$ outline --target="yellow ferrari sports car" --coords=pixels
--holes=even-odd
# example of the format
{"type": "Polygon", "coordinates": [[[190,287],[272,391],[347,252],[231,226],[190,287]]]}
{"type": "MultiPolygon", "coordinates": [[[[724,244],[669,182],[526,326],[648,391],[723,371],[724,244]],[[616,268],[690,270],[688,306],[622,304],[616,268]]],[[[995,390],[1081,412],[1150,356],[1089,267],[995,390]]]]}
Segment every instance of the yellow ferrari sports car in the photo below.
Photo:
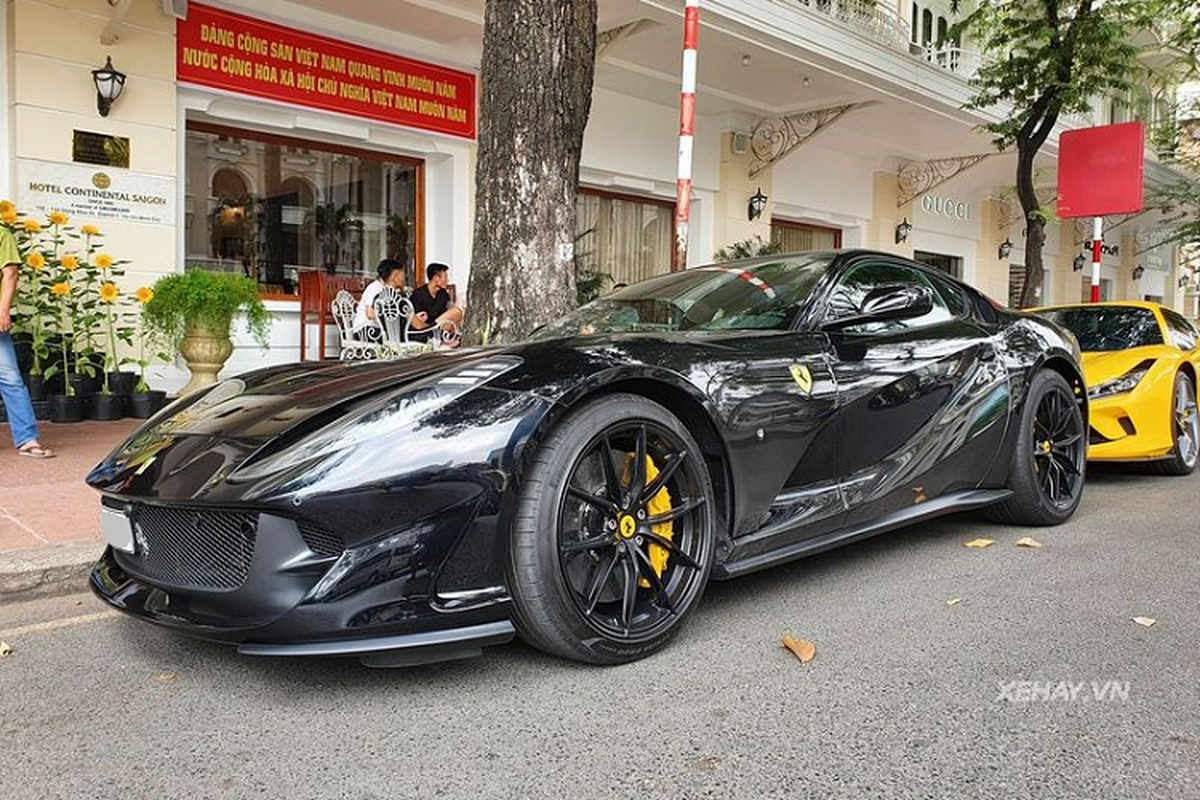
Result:
{"type": "Polygon", "coordinates": [[[1079,341],[1090,407],[1088,460],[1100,461],[1153,461],[1161,473],[1181,475],[1194,471],[1200,452],[1200,419],[1197,412],[1197,376],[1200,371],[1200,331],[1178,312],[1155,303],[1131,301],[1046,307],[1032,310],[1071,331],[1079,341]]]}

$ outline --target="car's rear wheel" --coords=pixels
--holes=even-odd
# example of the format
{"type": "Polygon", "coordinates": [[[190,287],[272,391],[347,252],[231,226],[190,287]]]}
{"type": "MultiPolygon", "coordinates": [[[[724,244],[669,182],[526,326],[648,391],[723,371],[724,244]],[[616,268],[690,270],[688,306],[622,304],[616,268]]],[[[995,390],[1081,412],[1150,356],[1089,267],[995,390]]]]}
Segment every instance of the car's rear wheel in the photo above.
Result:
{"type": "Polygon", "coordinates": [[[1018,524],[1046,526],[1060,524],[1073,516],[1082,496],[1086,459],[1086,443],[1083,417],[1079,402],[1067,381],[1059,373],[1043,369],[1033,377],[1022,414],[1021,426],[1011,460],[1008,487],[1013,493],[1009,498],[991,509],[992,515],[1000,521],[1018,524]]]}
{"type": "Polygon", "coordinates": [[[682,423],[659,404],[635,395],[613,393],[585,404],[557,426],[537,453],[525,480],[513,526],[509,578],[518,630],[527,642],[549,653],[591,663],[615,665],[652,654],[673,637],[701,597],[709,575],[714,545],[714,505],[712,484],[700,448],[682,423]]]}
{"type": "Polygon", "coordinates": [[[1198,415],[1196,386],[1189,375],[1180,371],[1175,378],[1171,413],[1172,421],[1172,431],[1175,443],[1173,450],[1169,458],[1154,463],[1154,467],[1160,474],[1173,475],[1188,475],[1195,470],[1200,453],[1200,419],[1198,415]]]}

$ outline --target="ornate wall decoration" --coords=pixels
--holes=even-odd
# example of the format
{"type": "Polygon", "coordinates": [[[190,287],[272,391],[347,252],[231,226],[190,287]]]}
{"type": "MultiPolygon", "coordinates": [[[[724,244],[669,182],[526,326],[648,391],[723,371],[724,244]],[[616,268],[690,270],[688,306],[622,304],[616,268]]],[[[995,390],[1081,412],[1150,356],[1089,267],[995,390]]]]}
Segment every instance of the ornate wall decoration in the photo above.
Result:
{"type": "Polygon", "coordinates": [[[801,146],[824,128],[828,127],[850,111],[872,103],[853,103],[810,110],[778,118],[765,119],[756,124],[751,132],[751,148],[754,158],[749,170],[749,176],[753,177],[767,167],[778,162],[801,146]]]}
{"type": "Polygon", "coordinates": [[[911,161],[903,164],[898,174],[899,194],[896,207],[901,207],[979,163],[995,153],[986,153],[921,161],[911,161]]]}

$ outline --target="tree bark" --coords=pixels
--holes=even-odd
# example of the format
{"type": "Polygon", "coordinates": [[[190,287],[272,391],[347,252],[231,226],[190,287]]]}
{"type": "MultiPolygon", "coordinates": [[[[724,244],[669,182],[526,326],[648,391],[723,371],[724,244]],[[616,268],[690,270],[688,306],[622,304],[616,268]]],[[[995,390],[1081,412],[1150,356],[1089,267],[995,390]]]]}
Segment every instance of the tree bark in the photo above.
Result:
{"type": "Polygon", "coordinates": [[[583,136],[590,110],[596,46],[597,0],[487,0],[481,72],[480,136],[476,177],[476,210],[471,275],[468,288],[468,341],[518,341],[538,326],[575,308],[574,248],[576,217],[575,201],[583,136]]]}
{"type": "Polygon", "coordinates": [[[1034,182],[1033,162],[1038,148],[1027,143],[1018,142],[1017,193],[1026,227],[1025,240],[1025,273],[1024,282],[1019,300],[1019,307],[1025,308],[1033,306],[1043,278],[1043,260],[1042,253],[1045,241],[1045,219],[1041,212],[1034,182]]]}

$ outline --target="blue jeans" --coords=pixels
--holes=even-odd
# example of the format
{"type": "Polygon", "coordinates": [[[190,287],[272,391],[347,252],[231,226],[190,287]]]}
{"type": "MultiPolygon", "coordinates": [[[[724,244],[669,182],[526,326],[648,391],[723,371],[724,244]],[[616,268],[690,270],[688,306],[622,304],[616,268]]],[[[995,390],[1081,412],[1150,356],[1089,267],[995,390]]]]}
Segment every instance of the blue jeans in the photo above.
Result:
{"type": "Polygon", "coordinates": [[[0,397],[3,401],[14,443],[18,448],[39,438],[35,414],[29,394],[20,372],[12,338],[9,333],[0,333],[0,397]]]}

